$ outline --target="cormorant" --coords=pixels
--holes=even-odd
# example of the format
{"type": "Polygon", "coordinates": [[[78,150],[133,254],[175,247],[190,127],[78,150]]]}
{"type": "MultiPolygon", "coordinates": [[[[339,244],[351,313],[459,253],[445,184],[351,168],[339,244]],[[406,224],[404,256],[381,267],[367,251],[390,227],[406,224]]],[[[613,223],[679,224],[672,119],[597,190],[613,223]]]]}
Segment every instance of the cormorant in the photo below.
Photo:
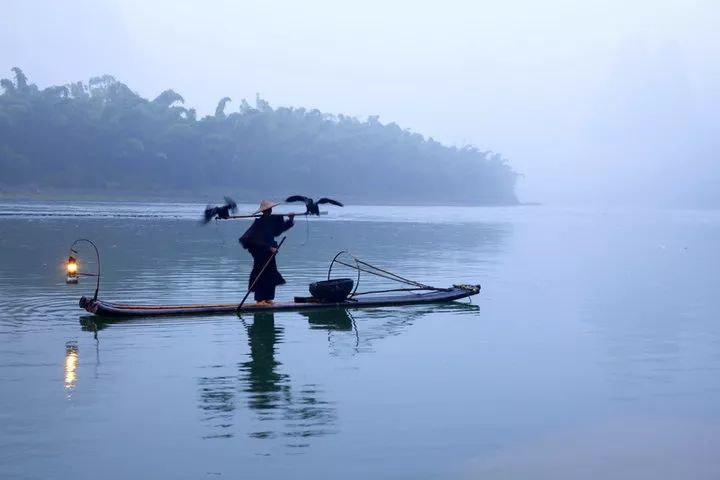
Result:
{"type": "Polygon", "coordinates": [[[230,215],[230,212],[235,212],[237,209],[237,205],[232,199],[228,197],[224,197],[226,202],[224,206],[209,207],[205,209],[204,216],[204,223],[207,223],[214,218],[217,219],[229,219],[230,215]]]}
{"type": "Polygon", "coordinates": [[[342,207],[344,206],[341,202],[331,199],[325,197],[321,198],[316,202],[311,198],[299,195],[295,195],[287,198],[285,202],[304,202],[307,210],[305,214],[312,215],[320,215],[319,206],[321,204],[331,204],[342,207]]]}

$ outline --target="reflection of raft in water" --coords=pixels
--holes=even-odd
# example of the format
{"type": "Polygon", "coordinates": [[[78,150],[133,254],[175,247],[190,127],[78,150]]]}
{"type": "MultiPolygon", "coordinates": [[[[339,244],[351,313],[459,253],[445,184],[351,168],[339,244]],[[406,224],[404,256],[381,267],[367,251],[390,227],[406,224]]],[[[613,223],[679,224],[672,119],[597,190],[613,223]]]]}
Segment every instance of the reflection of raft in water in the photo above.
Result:
{"type": "MultiPolygon", "coordinates": [[[[241,306],[240,313],[248,313],[266,311],[300,311],[337,308],[365,308],[449,302],[479,294],[480,286],[467,286],[463,285],[444,289],[437,289],[426,292],[408,292],[403,294],[385,295],[369,295],[359,298],[350,298],[340,302],[326,302],[305,298],[297,298],[292,302],[278,302],[271,305],[262,305],[250,304],[241,306]]],[[[139,305],[115,303],[81,297],[80,306],[89,312],[100,316],[121,317],[168,316],[222,314],[235,313],[238,305],[234,304],[159,305],[139,305]]]]}
{"type": "Polygon", "coordinates": [[[333,259],[328,270],[327,279],[310,285],[310,291],[314,297],[295,297],[294,301],[269,304],[200,304],[178,305],[146,305],[106,302],[97,298],[97,293],[91,300],[83,296],[80,300],[80,307],[93,314],[109,317],[133,317],[199,315],[288,311],[306,311],[341,308],[368,308],[449,302],[479,294],[480,285],[457,284],[447,288],[437,288],[414,281],[380,268],[358,259],[346,252],[340,252],[333,259]],[[402,284],[404,287],[370,291],[358,292],[361,271],[384,279],[402,284]],[[334,265],[346,266],[357,273],[356,281],[348,278],[330,279],[334,265]],[[350,257],[352,261],[346,261],[342,255],[350,257]]]}

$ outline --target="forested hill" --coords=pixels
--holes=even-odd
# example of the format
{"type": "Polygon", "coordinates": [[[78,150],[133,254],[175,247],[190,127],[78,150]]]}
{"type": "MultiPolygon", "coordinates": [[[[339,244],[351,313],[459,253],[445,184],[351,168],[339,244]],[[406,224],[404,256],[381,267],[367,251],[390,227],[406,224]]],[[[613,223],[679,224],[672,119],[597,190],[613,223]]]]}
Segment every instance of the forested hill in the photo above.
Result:
{"type": "Polygon", "coordinates": [[[501,155],[469,147],[448,147],[391,123],[383,124],[374,116],[363,122],[352,116],[326,114],[301,108],[273,108],[258,96],[253,107],[244,100],[230,113],[231,98],[221,98],[213,115],[198,118],[195,109],[184,106],[182,95],[168,89],[152,100],[145,99],[111,76],[94,77],[86,84],[81,82],[39,89],[19,68],[12,68],[13,78],[0,80],[3,92],[0,96],[0,192],[74,192],[156,194],[191,196],[226,193],[243,201],[298,193],[313,196],[332,195],[357,201],[424,202],[456,202],[486,204],[516,204],[514,189],[517,176],[501,155]]]}

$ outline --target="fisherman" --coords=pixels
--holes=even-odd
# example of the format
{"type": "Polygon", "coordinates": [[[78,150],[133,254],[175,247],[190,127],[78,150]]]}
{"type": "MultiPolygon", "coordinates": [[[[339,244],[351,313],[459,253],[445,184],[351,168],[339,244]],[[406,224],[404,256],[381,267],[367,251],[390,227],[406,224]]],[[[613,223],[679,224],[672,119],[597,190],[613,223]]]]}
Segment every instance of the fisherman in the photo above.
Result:
{"type": "Polygon", "coordinates": [[[261,214],[241,237],[239,241],[243,247],[249,251],[254,261],[249,280],[249,289],[254,292],[254,297],[258,305],[272,305],[274,300],[276,287],[286,283],[277,268],[275,257],[278,245],[274,238],[294,226],[294,214],[287,215],[287,220],[281,215],[272,215],[272,208],[279,204],[267,200],[263,200],[255,214],[261,214]]]}

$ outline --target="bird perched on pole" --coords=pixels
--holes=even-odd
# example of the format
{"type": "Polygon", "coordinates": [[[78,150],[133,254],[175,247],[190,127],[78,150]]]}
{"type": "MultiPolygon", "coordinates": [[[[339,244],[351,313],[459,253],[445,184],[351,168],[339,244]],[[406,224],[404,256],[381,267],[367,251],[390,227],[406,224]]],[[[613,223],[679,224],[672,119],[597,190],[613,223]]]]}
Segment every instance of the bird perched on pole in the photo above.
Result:
{"type": "Polygon", "coordinates": [[[325,197],[321,198],[316,202],[311,198],[299,195],[295,195],[287,198],[285,202],[304,202],[306,206],[307,211],[306,212],[307,215],[320,215],[319,206],[321,204],[330,204],[342,207],[344,206],[341,202],[331,199],[325,197]]]}
{"type": "Polygon", "coordinates": [[[226,203],[222,206],[218,206],[212,207],[208,206],[205,210],[204,215],[204,223],[207,223],[214,218],[217,219],[230,219],[230,212],[234,212],[237,211],[237,205],[232,199],[228,197],[224,197],[226,203]]]}

